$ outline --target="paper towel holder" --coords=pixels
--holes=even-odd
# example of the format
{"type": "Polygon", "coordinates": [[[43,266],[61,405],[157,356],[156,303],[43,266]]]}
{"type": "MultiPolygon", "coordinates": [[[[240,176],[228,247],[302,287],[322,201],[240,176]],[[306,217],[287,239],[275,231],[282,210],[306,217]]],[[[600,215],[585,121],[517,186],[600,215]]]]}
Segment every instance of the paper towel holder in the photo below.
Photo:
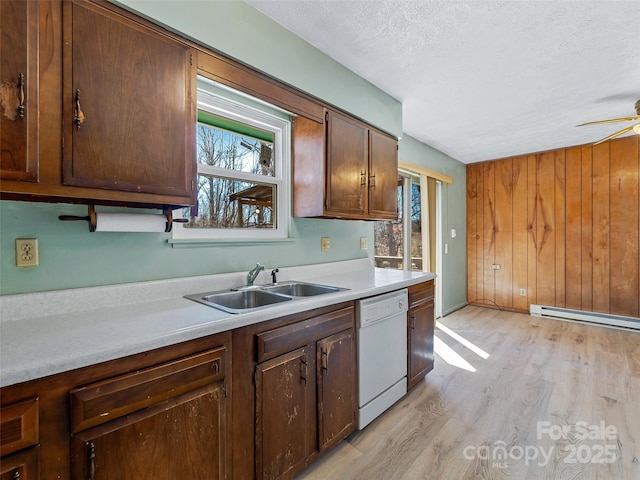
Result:
{"type": "MultiPolygon", "coordinates": [[[[92,203],[88,205],[88,216],[61,215],[57,218],[62,221],[87,221],[89,225],[89,232],[96,232],[97,220],[97,215],[95,209],[95,205],[92,203]]],[[[172,209],[168,208],[163,208],[163,214],[166,218],[166,223],[165,232],[171,232],[173,223],[187,223],[189,219],[182,218],[174,219],[172,213],[172,209]]]]}

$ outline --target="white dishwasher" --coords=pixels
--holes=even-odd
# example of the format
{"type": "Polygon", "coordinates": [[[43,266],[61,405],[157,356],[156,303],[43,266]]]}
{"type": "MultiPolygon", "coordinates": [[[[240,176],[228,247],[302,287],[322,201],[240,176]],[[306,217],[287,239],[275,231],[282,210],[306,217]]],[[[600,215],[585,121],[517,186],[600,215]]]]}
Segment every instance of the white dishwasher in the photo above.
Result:
{"type": "Polygon", "coordinates": [[[358,346],[358,400],[359,408],[358,429],[362,429],[407,393],[407,320],[408,298],[407,289],[397,291],[357,301],[356,307],[358,328],[357,332],[358,346]]]}

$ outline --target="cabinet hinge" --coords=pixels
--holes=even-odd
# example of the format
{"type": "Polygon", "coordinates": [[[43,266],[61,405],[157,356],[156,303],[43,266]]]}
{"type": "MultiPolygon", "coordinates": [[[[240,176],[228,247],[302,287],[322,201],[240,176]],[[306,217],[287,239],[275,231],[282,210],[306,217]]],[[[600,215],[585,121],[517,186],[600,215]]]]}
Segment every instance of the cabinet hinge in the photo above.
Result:
{"type": "Polygon", "coordinates": [[[192,192],[195,188],[195,180],[192,179],[191,182],[191,190],[192,192]]]}
{"type": "Polygon", "coordinates": [[[329,112],[325,112],[325,121],[328,122],[329,118],[329,112]]]}
{"type": "Polygon", "coordinates": [[[223,383],[222,387],[223,393],[225,398],[227,398],[228,394],[227,396],[227,386],[226,382],[224,383],[223,383]]]}
{"type": "Polygon", "coordinates": [[[193,54],[190,54],[190,64],[192,67],[193,63],[193,54]]]}

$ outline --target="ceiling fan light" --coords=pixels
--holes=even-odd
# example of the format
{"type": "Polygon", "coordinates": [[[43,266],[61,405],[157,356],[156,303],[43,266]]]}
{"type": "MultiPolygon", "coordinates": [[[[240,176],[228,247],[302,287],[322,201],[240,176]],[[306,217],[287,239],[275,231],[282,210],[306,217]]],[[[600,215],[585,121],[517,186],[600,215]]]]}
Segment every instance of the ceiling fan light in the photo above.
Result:
{"type": "Polygon", "coordinates": [[[635,134],[640,135],[640,123],[633,125],[633,130],[635,134]]]}

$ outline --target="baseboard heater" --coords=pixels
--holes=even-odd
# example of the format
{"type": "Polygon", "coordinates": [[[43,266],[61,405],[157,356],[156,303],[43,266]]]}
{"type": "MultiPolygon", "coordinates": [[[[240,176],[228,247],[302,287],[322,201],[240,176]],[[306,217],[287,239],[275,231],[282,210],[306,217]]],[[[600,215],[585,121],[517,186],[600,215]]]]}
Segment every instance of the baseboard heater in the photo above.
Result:
{"type": "Polygon", "coordinates": [[[540,305],[530,304],[530,315],[540,317],[549,317],[574,321],[596,324],[600,325],[635,330],[640,330],[640,318],[577,310],[540,305]]]}

